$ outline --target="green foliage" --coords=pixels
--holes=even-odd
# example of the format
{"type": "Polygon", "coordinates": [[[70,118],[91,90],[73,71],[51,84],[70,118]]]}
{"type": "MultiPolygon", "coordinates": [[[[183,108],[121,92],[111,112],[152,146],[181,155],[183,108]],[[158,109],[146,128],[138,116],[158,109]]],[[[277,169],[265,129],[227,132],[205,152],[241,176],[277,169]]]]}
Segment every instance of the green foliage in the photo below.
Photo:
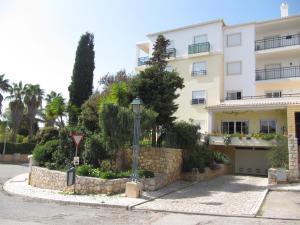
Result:
{"type": "Polygon", "coordinates": [[[120,106],[108,103],[109,104],[104,104],[100,113],[100,125],[102,129],[103,139],[105,147],[109,154],[112,159],[116,157],[116,153],[120,150],[130,141],[132,137],[133,115],[132,111],[126,108],[120,107],[120,106]]]}
{"type": "Polygon", "coordinates": [[[230,164],[230,158],[225,154],[221,152],[212,152],[212,156],[215,162],[217,163],[226,164],[230,164]]]}
{"type": "Polygon", "coordinates": [[[131,80],[131,79],[130,75],[127,74],[125,70],[119,70],[115,75],[109,74],[109,73],[105,75],[100,79],[99,84],[104,86],[103,87],[104,91],[103,92],[105,95],[110,90],[112,85],[118,83],[124,83],[128,84],[131,80]]]}
{"type": "Polygon", "coordinates": [[[59,95],[55,97],[46,105],[46,118],[48,118],[48,120],[54,120],[60,128],[64,127],[63,115],[64,116],[65,116],[66,110],[66,106],[64,98],[61,96],[59,95]]]}
{"type": "Polygon", "coordinates": [[[118,83],[113,83],[110,88],[110,90],[108,94],[105,99],[106,104],[107,103],[111,103],[119,105],[119,106],[128,107],[129,103],[129,95],[128,86],[125,82],[122,82],[118,83]]]}
{"type": "Polygon", "coordinates": [[[76,174],[80,176],[91,176],[91,172],[93,168],[92,166],[87,164],[82,164],[84,165],[81,165],[77,167],[76,168],[76,174]]]}
{"type": "Polygon", "coordinates": [[[112,166],[109,160],[102,160],[101,163],[101,170],[105,171],[109,171],[112,170],[112,166]]]}
{"type": "Polygon", "coordinates": [[[34,85],[30,84],[26,84],[24,90],[25,88],[25,93],[24,102],[27,107],[27,114],[29,121],[29,144],[30,142],[31,144],[34,133],[34,125],[36,121],[36,118],[35,118],[38,112],[38,110],[42,105],[42,101],[44,93],[44,92],[40,87],[38,84],[34,85]]]}
{"type": "Polygon", "coordinates": [[[99,126],[99,115],[98,111],[100,102],[101,96],[99,93],[93,93],[95,94],[91,95],[87,101],[85,101],[81,108],[81,113],[79,117],[79,126],[83,128],[83,129],[91,132],[95,132],[99,131],[100,127],[99,126]]]}
{"type": "Polygon", "coordinates": [[[91,136],[86,138],[84,149],[82,155],[84,163],[89,164],[90,164],[95,167],[101,166],[100,165],[100,161],[107,158],[108,156],[104,146],[103,146],[100,134],[95,133],[91,136]]]}
{"type": "MultiPolygon", "coordinates": [[[[154,51],[149,63],[150,66],[143,71],[136,75],[136,76],[131,83],[131,88],[133,96],[139,96],[143,101],[146,107],[153,110],[158,113],[155,121],[156,129],[160,126],[164,128],[170,127],[175,119],[173,115],[176,111],[178,107],[174,101],[180,95],[176,92],[184,87],[183,80],[176,71],[169,72],[165,70],[167,65],[166,58],[166,49],[168,45],[169,41],[165,39],[162,35],[159,35],[154,46],[154,51]]],[[[155,131],[154,129],[153,135],[155,135],[155,131]]]]}
{"type": "Polygon", "coordinates": [[[4,76],[6,75],[2,74],[0,76],[0,114],[2,114],[2,102],[4,98],[2,94],[4,92],[8,92],[10,89],[9,80],[4,78],[4,76]]]}
{"type": "Polygon", "coordinates": [[[138,170],[139,177],[142,178],[150,178],[154,177],[154,173],[153,172],[148,170],[144,170],[140,169],[141,170],[138,170]]]}
{"type": "Polygon", "coordinates": [[[69,110],[69,120],[70,124],[77,125],[77,118],[80,112],[80,108],[83,103],[87,100],[92,93],[93,87],[93,76],[94,76],[93,72],[95,68],[94,61],[94,54],[95,56],[94,47],[94,35],[87,32],[83,35],[82,35],[78,44],[74,66],[73,70],[73,74],[71,79],[71,83],[69,87],[69,94],[70,98],[69,105],[70,105],[69,110]]]}
{"type": "Polygon", "coordinates": [[[272,167],[278,168],[282,167],[283,168],[288,168],[288,141],[287,137],[279,135],[276,138],[277,144],[271,148],[267,154],[267,156],[268,160],[272,167]]]}
{"type": "Polygon", "coordinates": [[[33,151],[33,157],[36,162],[40,164],[38,165],[45,166],[46,164],[47,163],[54,163],[54,158],[53,156],[54,152],[58,150],[59,142],[58,140],[50,140],[44,144],[40,144],[35,147],[33,151]]]}
{"type": "MultiPolygon", "coordinates": [[[[103,170],[98,168],[94,168],[90,165],[84,164],[85,165],[81,165],[76,168],[76,174],[80,176],[84,176],[95,177],[105,179],[111,179],[124,178],[128,178],[131,176],[131,172],[130,170],[126,171],[116,172],[107,170],[103,170]]],[[[150,178],[154,177],[154,173],[152,171],[144,170],[140,170],[138,171],[140,178],[150,178]]]]}
{"type": "Polygon", "coordinates": [[[204,172],[205,165],[206,166],[212,167],[213,160],[212,153],[213,152],[209,151],[206,145],[196,145],[194,149],[189,152],[186,157],[183,158],[183,171],[188,172],[192,171],[192,169],[197,168],[200,172],[204,172]]]}
{"type": "Polygon", "coordinates": [[[258,139],[268,140],[272,140],[277,138],[277,134],[273,133],[265,134],[267,133],[255,133],[251,135],[253,136],[251,137],[258,139]]]}
{"type": "MultiPolygon", "coordinates": [[[[31,154],[35,146],[34,144],[24,143],[10,143],[8,142],[6,143],[5,154],[12,154],[16,153],[25,154],[31,154]]],[[[0,142],[0,154],[2,154],[4,146],[4,143],[2,142],[0,142]]]]}
{"type": "Polygon", "coordinates": [[[59,130],[57,128],[51,127],[46,127],[40,130],[39,131],[36,136],[36,140],[38,144],[44,144],[49,141],[58,139],[59,135],[59,130]]]}
{"type": "Polygon", "coordinates": [[[179,148],[184,149],[192,149],[197,145],[198,139],[199,141],[201,134],[197,131],[201,128],[197,125],[194,125],[194,124],[181,121],[182,122],[175,123],[172,131],[176,134],[177,144],[179,148]]]}

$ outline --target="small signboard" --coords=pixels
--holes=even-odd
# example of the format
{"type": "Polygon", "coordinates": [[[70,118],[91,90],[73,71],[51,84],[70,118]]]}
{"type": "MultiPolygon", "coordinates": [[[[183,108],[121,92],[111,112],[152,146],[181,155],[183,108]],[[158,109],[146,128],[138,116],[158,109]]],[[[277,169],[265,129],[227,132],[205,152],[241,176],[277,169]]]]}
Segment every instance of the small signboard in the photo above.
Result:
{"type": "Polygon", "coordinates": [[[72,167],[68,170],[67,171],[67,186],[71,186],[71,185],[75,184],[75,169],[76,168],[72,167]]]}
{"type": "Polygon", "coordinates": [[[79,157],[75,156],[74,159],[74,161],[73,162],[75,166],[78,166],[79,164],[79,157]]]}
{"type": "Polygon", "coordinates": [[[80,143],[83,139],[83,135],[82,134],[72,133],[72,135],[71,135],[74,142],[76,146],[77,147],[78,147],[80,143]]]}

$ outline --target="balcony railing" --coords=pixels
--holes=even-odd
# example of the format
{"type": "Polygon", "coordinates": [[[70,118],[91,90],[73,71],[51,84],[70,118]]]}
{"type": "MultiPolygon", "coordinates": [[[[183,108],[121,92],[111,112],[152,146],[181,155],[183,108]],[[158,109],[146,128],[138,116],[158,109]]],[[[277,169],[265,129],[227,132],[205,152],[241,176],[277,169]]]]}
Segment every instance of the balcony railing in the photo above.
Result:
{"type": "Polygon", "coordinates": [[[138,59],[138,66],[141,66],[147,64],[145,63],[149,61],[149,57],[141,57],[139,58],[138,59]]]}
{"type": "Polygon", "coordinates": [[[192,105],[201,104],[205,104],[206,100],[205,102],[205,98],[199,98],[197,99],[192,99],[191,103],[192,105]]]}
{"type": "Polygon", "coordinates": [[[167,48],[166,50],[167,56],[168,58],[173,57],[175,58],[176,56],[176,49],[174,48],[167,48]]]}
{"type": "Polygon", "coordinates": [[[188,46],[188,54],[193,54],[205,52],[209,52],[210,50],[210,44],[209,42],[206,42],[202,43],[192,44],[188,46]]]}
{"type": "MultiPolygon", "coordinates": [[[[236,101],[240,100],[257,99],[262,99],[271,98],[268,94],[266,94],[264,95],[248,96],[242,96],[241,99],[237,99],[236,101]]],[[[276,97],[275,96],[273,97],[272,95],[272,98],[299,98],[300,97],[300,93],[283,94],[281,92],[280,96],[276,97]]],[[[224,102],[231,99],[221,99],[221,102],[224,102]]]]}
{"type": "Polygon", "coordinates": [[[207,70],[200,70],[198,71],[192,71],[191,75],[194,76],[203,75],[207,75],[207,70]]]}
{"type": "Polygon", "coordinates": [[[288,35],[286,36],[269,38],[255,41],[255,49],[256,51],[268,49],[278,48],[287,46],[300,45],[300,34],[296,34],[292,35],[288,35]]]}
{"type": "Polygon", "coordinates": [[[293,66],[289,67],[285,67],[269,69],[256,70],[256,81],[264,80],[281,79],[297,77],[300,77],[300,66],[293,66]]]}

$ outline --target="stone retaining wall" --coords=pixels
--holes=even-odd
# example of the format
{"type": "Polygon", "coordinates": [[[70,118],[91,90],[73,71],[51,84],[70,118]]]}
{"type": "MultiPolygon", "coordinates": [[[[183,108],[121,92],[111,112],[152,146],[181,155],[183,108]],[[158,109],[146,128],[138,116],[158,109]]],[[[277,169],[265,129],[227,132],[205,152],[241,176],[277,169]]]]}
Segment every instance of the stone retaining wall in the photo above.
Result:
{"type": "MultiPolygon", "coordinates": [[[[130,178],[108,179],[94,178],[92,177],[76,176],[76,192],[83,194],[106,194],[123,193],[125,190],[126,182],[128,182],[130,178]]],[[[31,166],[31,170],[29,174],[29,184],[36,187],[47,189],[57,190],[65,192],[74,192],[74,186],[67,186],[66,176],[66,172],[63,172],[40,167],[36,166],[31,166]]],[[[155,174],[155,178],[146,178],[140,180],[143,184],[143,190],[148,191],[153,191],[159,189],[165,185],[165,174],[155,174]]]]}
{"type": "MultiPolygon", "coordinates": [[[[156,181],[156,188],[155,190],[168,184],[180,179],[181,178],[182,156],[182,149],[162,148],[158,148],[148,147],[146,148],[142,148],[140,152],[139,163],[139,168],[152,171],[155,173],[156,181]]],[[[126,150],[124,154],[124,163],[126,167],[131,167],[132,159],[132,150],[126,150]]]]}
{"type": "Polygon", "coordinates": [[[187,181],[203,181],[210,180],[222,175],[231,173],[232,167],[233,166],[229,165],[219,164],[220,169],[212,170],[209,168],[205,168],[205,172],[203,173],[201,173],[197,170],[195,170],[191,172],[186,172],[181,174],[181,179],[187,181]]]}
{"type": "Polygon", "coordinates": [[[17,153],[13,154],[6,154],[4,155],[0,154],[0,162],[26,162],[30,161],[28,159],[28,154],[22,154],[17,153]]]}

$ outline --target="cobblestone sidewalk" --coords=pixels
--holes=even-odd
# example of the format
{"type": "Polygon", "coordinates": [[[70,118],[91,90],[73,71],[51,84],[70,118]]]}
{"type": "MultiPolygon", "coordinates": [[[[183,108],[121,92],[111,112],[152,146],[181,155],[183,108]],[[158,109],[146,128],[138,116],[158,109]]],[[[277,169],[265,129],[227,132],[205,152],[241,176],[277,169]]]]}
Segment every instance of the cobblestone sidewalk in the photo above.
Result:
{"type": "Polygon", "coordinates": [[[168,186],[157,191],[149,192],[143,192],[143,197],[138,199],[134,198],[127,198],[122,194],[109,196],[103,195],[77,195],[65,193],[58,191],[33,187],[28,184],[28,173],[24,173],[13,178],[9,180],[4,184],[3,189],[7,192],[11,194],[19,195],[28,197],[48,200],[78,204],[109,206],[122,207],[126,208],[129,207],[146,202],[150,200],[167,194],[191,185],[191,183],[187,182],[179,181],[172,184],[168,186]]]}

